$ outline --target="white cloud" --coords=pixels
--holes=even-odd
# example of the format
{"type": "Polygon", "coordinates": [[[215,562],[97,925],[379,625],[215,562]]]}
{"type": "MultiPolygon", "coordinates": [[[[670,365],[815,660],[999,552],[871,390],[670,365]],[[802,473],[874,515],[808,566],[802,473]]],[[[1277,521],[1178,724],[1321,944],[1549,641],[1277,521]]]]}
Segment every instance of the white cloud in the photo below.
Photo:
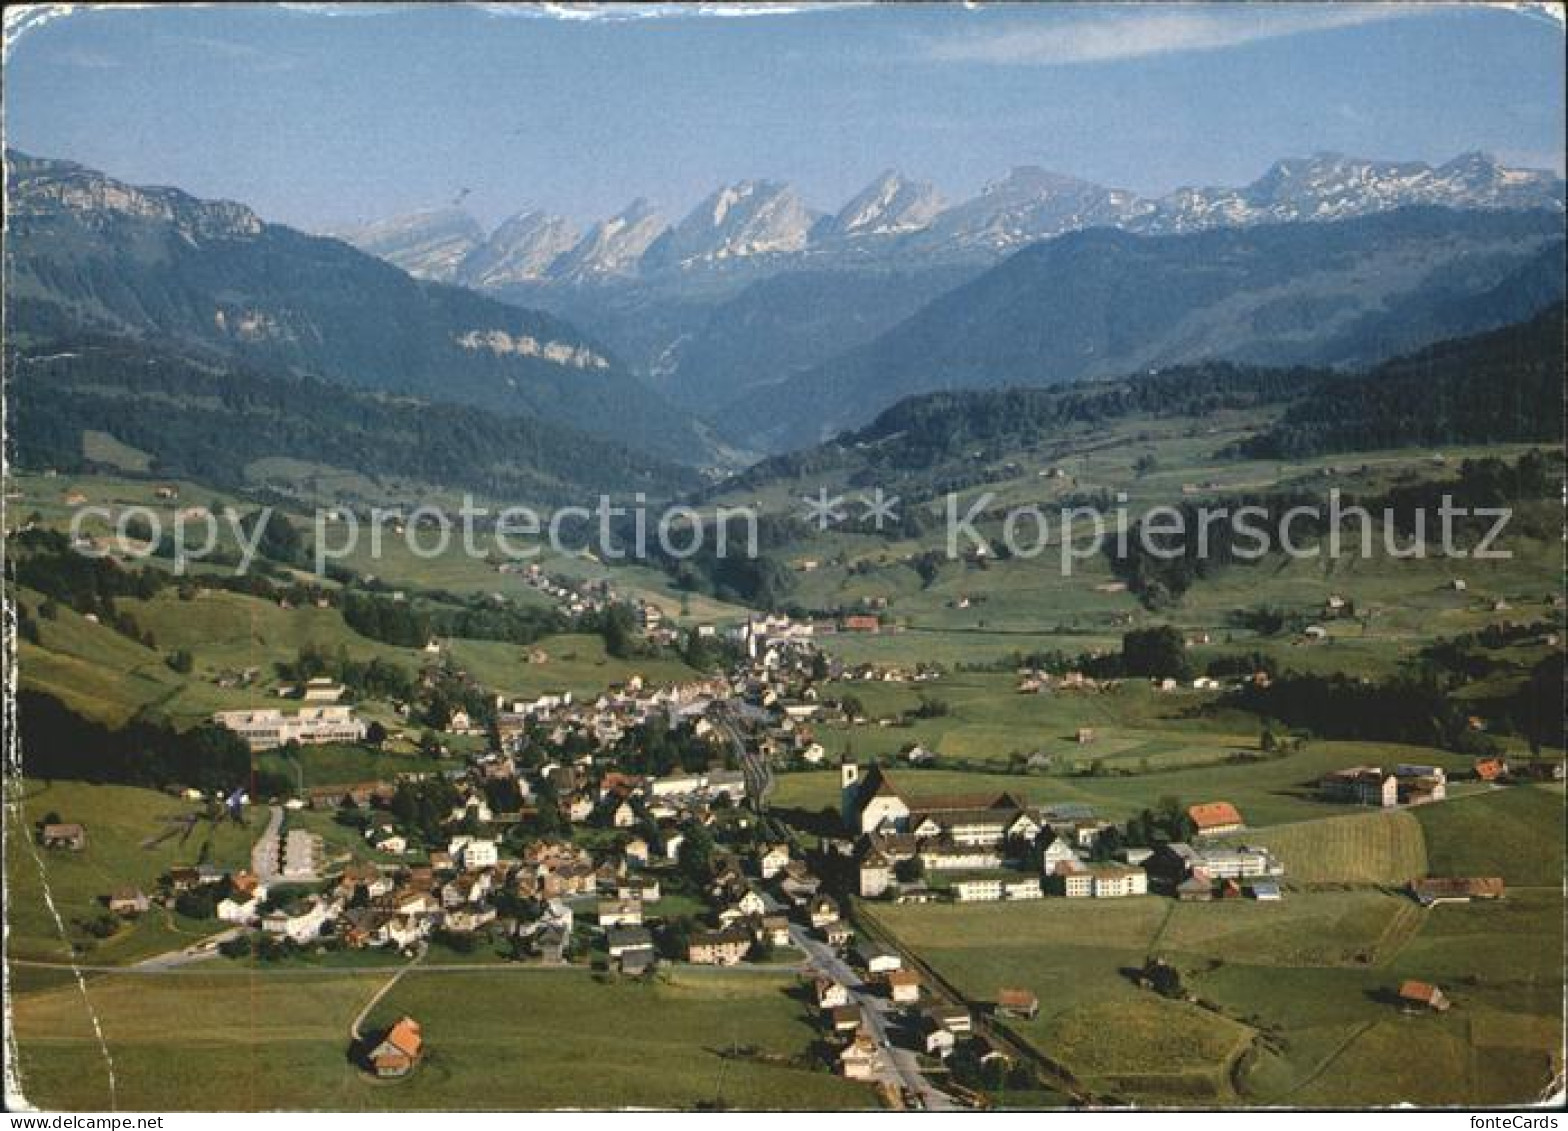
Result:
{"type": "Polygon", "coordinates": [[[1104,62],[1183,53],[1215,51],[1288,36],[1353,27],[1433,10],[1423,4],[1238,4],[1222,7],[1129,5],[1116,13],[1105,11],[1092,16],[1052,20],[931,40],[926,43],[928,57],[943,61],[1046,66],[1104,62]]]}

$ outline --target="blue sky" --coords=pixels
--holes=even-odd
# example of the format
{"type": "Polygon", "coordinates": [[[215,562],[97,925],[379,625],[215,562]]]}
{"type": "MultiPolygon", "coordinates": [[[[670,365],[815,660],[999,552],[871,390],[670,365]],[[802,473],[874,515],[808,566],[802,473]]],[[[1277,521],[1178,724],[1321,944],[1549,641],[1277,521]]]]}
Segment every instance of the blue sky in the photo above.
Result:
{"type": "Polygon", "coordinates": [[[1276,158],[1324,150],[1435,162],[1478,148],[1513,163],[1563,170],[1564,30],[1547,15],[1492,7],[1261,5],[843,7],[703,15],[693,10],[519,8],[490,5],[436,8],[311,5],[82,10],[44,20],[8,41],[5,86],[6,144],[40,155],[72,158],[134,182],[176,184],[200,195],[243,199],[269,219],[322,230],[457,200],[487,223],[526,207],[544,207],[586,223],[643,194],[678,216],[720,183],[752,176],[791,180],[813,206],[831,211],[885,167],[897,167],[960,199],[1019,164],[1034,164],[1143,192],[1253,180],[1276,158]]]}

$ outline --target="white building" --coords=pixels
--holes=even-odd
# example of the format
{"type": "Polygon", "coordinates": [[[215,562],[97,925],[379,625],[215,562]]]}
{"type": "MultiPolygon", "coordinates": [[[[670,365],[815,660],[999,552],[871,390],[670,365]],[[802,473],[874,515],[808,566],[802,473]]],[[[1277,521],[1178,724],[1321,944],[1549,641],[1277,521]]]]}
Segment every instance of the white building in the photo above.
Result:
{"type": "Polygon", "coordinates": [[[448,852],[466,871],[495,865],[499,858],[496,842],[488,839],[459,836],[450,840],[448,852]]]}
{"type": "Polygon", "coordinates": [[[335,706],[303,707],[290,715],[278,709],[227,711],[215,713],[212,720],[238,734],[253,751],[275,748],[291,741],[306,744],[362,741],[366,733],[366,724],[354,715],[353,707],[335,706]]]}

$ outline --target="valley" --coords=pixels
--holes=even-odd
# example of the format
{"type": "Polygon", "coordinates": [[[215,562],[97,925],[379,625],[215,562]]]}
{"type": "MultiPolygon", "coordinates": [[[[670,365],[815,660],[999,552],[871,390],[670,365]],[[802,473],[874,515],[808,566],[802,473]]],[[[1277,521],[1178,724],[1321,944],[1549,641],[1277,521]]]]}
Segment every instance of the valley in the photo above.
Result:
{"type": "Polygon", "coordinates": [[[378,6],[231,6],[7,11],[4,289],[5,1011],[8,1111],[329,1113],[356,1126],[401,1111],[485,1120],[609,1112],[1087,1112],[1185,1113],[1544,1108],[1563,1099],[1568,807],[1564,215],[1560,21],[1494,6],[698,5],[378,6]]]}

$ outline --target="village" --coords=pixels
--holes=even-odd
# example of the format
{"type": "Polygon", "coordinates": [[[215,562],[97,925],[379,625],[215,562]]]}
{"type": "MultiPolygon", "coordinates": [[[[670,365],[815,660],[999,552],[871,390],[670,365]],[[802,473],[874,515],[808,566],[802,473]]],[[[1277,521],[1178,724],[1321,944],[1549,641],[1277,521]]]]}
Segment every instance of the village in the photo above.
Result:
{"type": "MultiPolygon", "coordinates": [[[[847,1078],[894,1089],[904,1102],[933,1107],[978,1102],[970,1085],[1007,1076],[1022,1054],[1004,1024],[1040,1010],[1035,987],[999,984],[987,1000],[967,998],[857,915],[856,905],[1076,900],[1281,901],[1290,861],[1248,841],[1245,815],[1224,798],[1179,805],[1167,797],[1137,820],[1116,824],[1080,802],[1028,805],[1009,792],[962,797],[920,793],[921,750],[905,750],[906,771],[843,757],[836,827],[802,831],[768,812],[775,774],[827,760],[813,726],[845,709],[823,691],[828,682],[890,678],[885,671],[831,664],[815,643],[816,626],[776,616],[751,619],[722,638],[734,661],[728,675],[656,687],[634,676],[588,700],[566,692],[496,697],[484,727],[459,709],[448,720],[449,732],[489,734],[485,749],[387,779],[271,797],[249,870],[228,872],[205,865],[172,870],[152,892],[124,888],[103,893],[109,915],[134,918],[159,905],[228,925],[202,949],[230,960],[283,965],[325,952],[400,955],[410,961],[582,964],[624,978],[656,977],[661,969],[765,967],[799,970],[820,1026],[829,1067],[847,1078]],[[929,1066],[962,1065],[935,1088],[929,1066]],[[329,819],[337,848],[306,815],[329,819]]],[[[269,708],[216,715],[254,751],[365,737],[365,725],[331,680],[314,679],[287,693],[304,702],[293,715],[269,708]]],[[[1346,767],[1317,784],[1323,803],[1349,809],[1407,807],[1443,801],[1447,780],[1440,766],[1346,767]]],[[[397,1078],[416,1068],[424,1047],[419,1018],[405,1017],[355,1050],[368,1073],[397,1078]]],[[[1408,895],[1422,905],[1502,898],[1501,878],[1442,876],[1412,883],[1408,895]]],[[[1403,1008],[1446,1009],[1442,987],[1412,981],[1389,990],[1403,1008]]],[[[91,831],[61,818],[40,830],[45,848],[79,850],[91,831]]],[[[1508,766],[1496,758],[1476,765],[1478,781],[1505,778],[1508,766]]],[[[244,820],[249,799],[238,793],[225,801],[231,819],[244,820]]],[[[924,666],[890,676],[915,681],[935,678],[924,666]]],[[[658,619],[638,611],[644,633],[658,633],[658,619]]],[[[1057,681],[1071,688],[1093,683],[1071,674],[1057,681]]]]}

